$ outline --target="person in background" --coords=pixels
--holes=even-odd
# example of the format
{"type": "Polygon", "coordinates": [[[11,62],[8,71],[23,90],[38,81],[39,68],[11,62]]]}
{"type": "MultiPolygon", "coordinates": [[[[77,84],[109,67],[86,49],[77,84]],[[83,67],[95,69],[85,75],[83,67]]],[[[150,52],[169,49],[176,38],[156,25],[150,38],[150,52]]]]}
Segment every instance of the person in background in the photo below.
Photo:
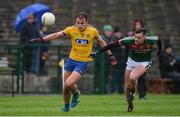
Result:
{"type": "MultiPolygon", "coordinates": [[[[103,54],[99,56],[95,59],[95,69],[96,67],[95,74],[95,86],[94,88],[96,93],[108,93],[109,88],[108,87],[110,79],[111,65],[110,60],[109,62],[109,57],[105,54],[103,54]],[[104,70],[103,74],[104,78],[103,80],[101,74],[103,68],[104,70]],[[102,85],[103,83],[103,87],[102,85]]],[[[107,43],[109,43],[116,39],[115,38],[113,34],[113,29],[111,25],[104,25],[103,27],[103,31],[101,35],[102,39],[107,43]]],[[[100,49],[100,45],[99,47],[98,45],[96,49],[100,49]]]]}
{"type": "MultiPolygon", "coordinates": [[[[104,64],[104,71],[105,69],[104,74],[104,93],[108,93],[109,89],[109,86],[108,88],[110,81],[110,76],[112,68],[112,66],[107,55],[105,54],[101,55],[104,56],[104,62],[106,63],[101,62],[101,64],[104,64]]],[[[113,29],[111,25],[104,25],[103,30],[103,32],[101,36],[103,40],[107,43],[111,43],[111,42],[115,41],[115,38],[113,34],[113,29]]]]}
{"type": "Polygon", "coordinates": [[[159,56],[159,66],[160,70],[161,78],[165,78],[172,79],[174,83],[174,85],[172,91],[172,92],[177,93],[175,92],[180,92],[179,89],[180,91],[180,74],[178,71],[177,73],[176,67],[176,63],[175,56],[173,54],[173,49],[171,45],[169,44],[165,44],[164,52],[159,56]]]}
{"type": "Polygon", "coordinates": [[[31,14],[29,14],[26,21],[23,25],[20,31],[20,43],[23,44],[22,52],[23,54],[23,59],[22,57],[23,64],[22,68],[26,73],[30,73],[35,70],[32,68],[36,68],[32,65],[36,65],[31,62],[35,61],[33,59],[33,53],[34,49],[33,47],[29,47],[31,46],[29,45],[33,43],[29,41],[34,38],[40,38],[40,35],[37,23],[36,24],[36,19],[35,15],[31,14]]]}
{"type": "MultiPolygon", "coordinates": [[[[127,53],[125,46],[120,46],[119,48],[115,48],[111,50],[113,54],[116,58],[118,62],[116,65],[112,66],[111,74],[110,83],[110,93],[115,93],[117,91],[119,93],[123,93],[124,87],[123,89],[124,83],[123,85],[124,77],[125,69],[127,57],[126,54],[127,56],[126,51],[127,53]]],[[[115,38],[111,38],[113,39],[115,39],[110,41],[114,42],[120,40],[122,37],[122,33],[120,32],[118,27],[115,27],[114,30],[113,34],[115,38]]]]}
{"type": "Polygon", "coordinates": [[[146,94],[147,90],[147,86],[146,79],[147,73],[144,73],[141,77],[140,75],[140,79],[139,77],[137,84],[137,88],[140,101],[141,100],[146,100],[147,99],[146,94]]]}
{"type": "MultiPolygon", "coordinates": [[[[47,74],[47,70],[45,68],[45,63],[48,59],[49,57],[49,51],[48,53],[49,49],[47,46],[43,46],[41,47],[40,48],[40,59],[39,70],[40,68],[39,73],[42,75],[46,75],[47,74]]],[[[41,25],[40,29],[40,33],[41,37],[45,37],[47,34],[47,27],[43,25],[41,25]]],[[[50,42],[41,42],[44,44],[50,44],[50,42]]]]}

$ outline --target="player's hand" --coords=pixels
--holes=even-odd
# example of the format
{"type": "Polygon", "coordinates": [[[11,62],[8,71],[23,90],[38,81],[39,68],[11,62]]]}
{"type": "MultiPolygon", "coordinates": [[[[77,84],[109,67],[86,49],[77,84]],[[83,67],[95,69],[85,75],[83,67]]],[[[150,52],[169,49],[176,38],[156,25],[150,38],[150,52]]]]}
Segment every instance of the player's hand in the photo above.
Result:
{"type": "Polygon", "coordinates": [[[43,38],[33,38],[35,39],[31,39],[30,42],[43,42],[44,41],[43,38]]]}
{"type": "Polygon", "coordinates": [[[109,58],[111,61],[111,63],[113,66],[117,64],[117,60],[115,56],[111,55],[110,54],[109,58]]]}
{"type": "Polygon", "coordinates": [[[99,52],[98,50],[94,51],[89,55],[89,57],[94,58],[98,56],[99,52]]]}
{"type": "Polygon", "coordinates": [[[42,55],[42,59],[44,60],[48,60],[49,58],[49,53],[48,52],[44,52],[42,55]]]}
{"type": "Polygon", "coordinates": [[[133,32],[131,31],[127,33],[129,35],[127,36],[132,36],[133,34],[133,32]]]}

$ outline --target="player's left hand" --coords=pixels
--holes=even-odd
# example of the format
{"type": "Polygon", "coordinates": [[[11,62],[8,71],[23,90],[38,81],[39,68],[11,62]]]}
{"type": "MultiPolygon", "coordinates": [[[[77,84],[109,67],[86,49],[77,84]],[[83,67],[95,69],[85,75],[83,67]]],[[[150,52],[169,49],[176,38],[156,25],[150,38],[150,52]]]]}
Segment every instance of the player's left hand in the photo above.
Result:
{"type": "Polygon", "coordinates": [[[94,51],[88,56],[92,58],[93,58],[98,56],[99,52],[98,50],[94,51]]]}
{"type": "Polygon", "coordinates": [[[111,63],[113,66],[117,64],[118,63],[116,57],[112,55],[110,55],[109,58],[111,61],[111,63]]]}
{"type": "Polygon", "coordinates": [[[44,41],[43,38],[33,38],[35,39],[31,39],[30,42],[43,42],[44,41]]]}
{"type": "Polygon", "coordinates": [[[49,58],[49,53],[48,52],[44,52],[42,55],[42,59],[44,60],[48,60],[49,58]]]}

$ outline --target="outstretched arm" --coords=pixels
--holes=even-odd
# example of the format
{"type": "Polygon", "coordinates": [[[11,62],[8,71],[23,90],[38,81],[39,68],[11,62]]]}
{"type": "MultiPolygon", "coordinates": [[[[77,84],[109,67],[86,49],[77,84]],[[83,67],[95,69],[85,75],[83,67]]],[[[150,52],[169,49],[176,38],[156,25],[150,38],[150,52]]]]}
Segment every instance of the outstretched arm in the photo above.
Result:
{"type": "Polygon", "coordinates": [[[95,51],[90,55],[94,57],[97,56],[99,54],[100,54],[105,51],[106,51],[108,55],[112,55],[111,51],[109,50],[117,47],[119,47],[120,43],[120,40],[112,43],[109,43],[108,46],[100,36],[98,39],[99,46],[100,45],[102,47],[104,47],[100,49],[95,51]]]}
{"type": "Polygon", "coordinates": [[[101,47],[104,47],[100,49],[95,51],[90,54],[91,57],[95,57],[102,53],[102,52],[106,51],[110,57],[112,55],[111,51],[108,49],[110,49],[114,48],[119,47],[120,43],[120,41],[116,41],[116,42],[111,43],[107,45],[106,44],[103,46],[101,47]]]}
{"type": "Polygon", "coordinates": [[[62,31],[58,31],[60,32],[53,33],[46,36],[42,38],[38,38],[30,40],[33,42],[45,42],[56,39],[57,38],[66,34],[62,31]]]}
{"type": "MultiPolygon", "coordinates": [[[[111,63],[112,65],[116,65],[117,64],[117,60],[115,56],[114,57],[109,49],[103,51],[107,51],[106,52],[108,55],[111,61],[111,63]]],[[[97,39],[99,45],[104,48],[108,45],[106,43],[101,37],[100,35],[97,39]]],[[[93,52],[90,56],[95,57],[93,52]]],[[[96,56],[98,54],[97,52],[96,56]]],[[[96,51],[95,50],[95,52],[96,52],[96,51]]]]}
{"type": "Polygon", "coordinates": [[[104,47],[99,50],[100,54],[101,53],[105,51],[110,50],[114,48],[116,48],[120,46],[120,41],[121,40],[110,43],[104,47]]]}
{"type": "Polygon", "coordinates": [[[158,49],[156,55],[159,56],[162,51],[162,44],[160,38],[157,36],[146,36],[146,39],[150,40],[152,43],[153,44],[155,44],[156,42],[158,49]]]}
{"type": "Polygon", "coordinates": [[[48,41],[53,40],[61,36],[65,35],[66,34],[62,31],[58,31],[60,32],[53,33],[44,37],[43,40],[44,41],[48,41]]]}
{"type": "MultiPolygon", "coordinates": [[[[106,46],[107,46],[106,42],[103,40],[101,36],[100,35],[97,39],[99,45],[103,48],[106,46]]],[[[107,52],[108,56],[112,55],[111,51],[107,49],[108,50],[104,50],[107,52]]]]}

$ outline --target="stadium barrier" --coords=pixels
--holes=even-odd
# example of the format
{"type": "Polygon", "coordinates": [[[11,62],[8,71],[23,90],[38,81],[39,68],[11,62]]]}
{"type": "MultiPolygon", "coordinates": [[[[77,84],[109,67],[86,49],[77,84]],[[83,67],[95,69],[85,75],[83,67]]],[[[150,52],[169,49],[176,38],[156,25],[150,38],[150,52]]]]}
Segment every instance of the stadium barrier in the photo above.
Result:
{"type": "MultiPolygon", "coordinates": [[[[68,57],[70,50],[71,46],[63,46],[48,44],[43,44],[39,43],[37,44],[0,44],[0,48],[1,56],[7,59],[9,63],[8,62],[8,67],[13,68],[15,69],[14,84],[13,88],[15,93],[61,93],[62,91],[61,71],[61,67],[58,66],[58,62],[63,58],[65,59],[68,57]],[[29,52],[25,47],[29,47],[32,49],[36,50],[35,52],[39,51],[38,50],[37,48],[45,47],[49,49],[48,50],[49,55],[47,60],[45,61],[44,66],[44,71],[41,73],[35,73],[29,74],[25,72],[26,67],[24,67],[24,63],[23,56],[25,52],[26,54],[29,52]]],[[[113,75],[118,74],[118,78],[122,81],[114,81],[120,83],[118,84],[121,88],[121,93],[125,92],[124,91],[123,86],[123,74],[123,70],[125,67],[125,62],[122,64],[120,64],[120,68],[114,68],[110,65],[110,61],[107,58],[105,54],[102,54],[96,58],[93,62],[90,62],[88,70],[81,80],[79,82],[78,81],[80,90],[84,93],[95,93],[100,94],[109,93],[111,89],[111,83],[113,75]]],[[[4,75],[0,74],[0,92],[4,93],[8,93],[12,92],[11,88],[12,80],[9,78],[11,78],[9,74],[4,75]]],[[[152,75],[156,76],[160,76],[157,74],[158,70],[157,64],[153,64],[152,69],[150,69],[149,74],[147,77],[152,78],[151,74],[152,75]]],[[[33,61],[32,56],[31,59],[27,58],[28,59],[33,63],[39,61],[39,59],[34,59],[37,61],[33,61]]],[[[157,63],[157,60],[154,60],[154,63],[157,63]]],[[[96,45],[94,49],[98,49],[96,45]]],[[[42,70],[41,66],[38,70],[42,70]]]]}
{"type": "MultiPolygon", "coordinates": [[[[62,58],[66,59],[68,57],[70,50],[71,46],[61,46],[49,44],[17,44],[19,45],[11,44],[1,44],[0,46],[1,56],[2,58],[6,58],[8,62],[8,66],[3,66],[6,68],[14,68],[15,70],[14,80],[14,84],[13,88],[15,93],[62,93],[61,67],[57,65],[59,64],[58,63],[62,58]],[[40,62],[37,58],[33,60],[33,54],[30,58],[24,57],[23,58],[24,54],[32,53],[32,50],[38,51],[37,47],[38,48],[42,48],[44,47],[48,48],[48,59],[45,61],[44,66],[44,71],[40,72],[42,68],[40,67],[38,72],[35,70],[38,73],[35,73],[31,71],[30,73],[26,73],[25,70],[28,69],[24,65],[24,63],[28,63],[29,63],[29,59],[33,65],[34,64],[39,61],[40,62]],[[26,49],[30,47],[30,50],[26,49]],[[27,59],[25,62],[23,61],[25,60],[23,59],[27,59]]],[[[93,72],[94,74],[93,67],[93,63],[90,63],[89,68],[86,74],[83,76],[84,78],[78,82],[80,87],[79,87],[82,92],[87,93],[92,93],[93,91],[93,72]]],[[[6,74],[0,74],[0,92],[3,93],[8,93],[12,92],[11,87],[12,81],[10,76],[7,72],[6,74]]],[[[32,65],[30,69],[32,70],[32,65]]],[[[40,57],[42,57],[41,54],[40,57]]]]}

